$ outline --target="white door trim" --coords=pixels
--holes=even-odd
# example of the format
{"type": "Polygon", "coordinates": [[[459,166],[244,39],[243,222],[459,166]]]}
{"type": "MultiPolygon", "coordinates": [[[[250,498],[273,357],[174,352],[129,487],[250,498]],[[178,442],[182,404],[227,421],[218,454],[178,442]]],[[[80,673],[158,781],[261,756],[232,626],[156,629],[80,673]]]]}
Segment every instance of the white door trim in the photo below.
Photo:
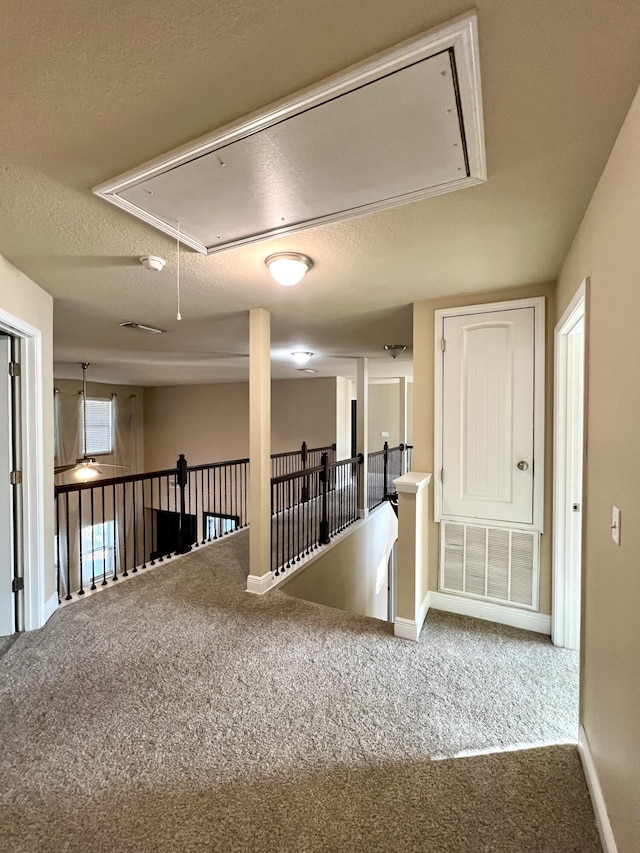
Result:
{"type": "MultiPolygon", "coordinates": [[[[580,578],[572,576],[565,566],[566,532],[566,507],[567,495],[566,466],[567,462],[565,437],[567,430],[567,336],[580,320],[584,318],[584,361],[583,432],[582,447],[583,469],[586,452],[586,406],[587,386],[586,375],[588,334],[587,325],[587,303],[589,279],[585,277],[555,328],[554,337],[554,397],[554,418],[553,550],[552,586],[553,590],[552,613],[552,641],[556,646],[575,649],[579,648],[580,625],[567,618],[568,608],[580,595],[580,578]]],[[[584,532],[584,482],[580,498],[583,530],[584,532]]]]}
{"type": "Polygon", "coordinates": [[[435,311],[434,362],[435,373],[434,383],[434,521],[439,522],[442,518],[442,479],[441,474],[443,461],[442,444],[442,404],[444,360],[441,345],[444,318],[469,314],[477,314],[522,308],[534,308],[534,341],[535,351],[534,372],[534,458],[536,466],[533,481],[533,524],[508,524],[511,528],[532,529],[543,533],[544,503],[544,431],[545,405],[545,297],[530,298],[465,306],[435,311]]]}
{"type": "MultiPolygon", "coordinates": [[[[53,542],[44,541],[47,529],[45,512],[43,443],[44,431],[42,397],[42,342],[41,331],[0,308],[0,330],[21,339],[21,367],[22,371],[20,432],[23,476],[22,491],[22,549],[24,581],[24,596],[20,629],[33,630],[42,626],[51,614],[46,612],[45,591],[45,548],[53,549],[53,542]]],[[[52,500],[53,495],[47,495],[47,500],[52,500]]]]}

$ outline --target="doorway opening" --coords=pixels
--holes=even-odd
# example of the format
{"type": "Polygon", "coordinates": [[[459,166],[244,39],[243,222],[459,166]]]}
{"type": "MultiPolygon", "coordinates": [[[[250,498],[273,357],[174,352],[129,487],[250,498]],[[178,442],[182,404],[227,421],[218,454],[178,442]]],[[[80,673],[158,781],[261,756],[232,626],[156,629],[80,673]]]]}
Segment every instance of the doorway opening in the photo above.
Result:
{"type": "Polygon", "coordinates": [[[555,412],[554,435],[554,530],[552,640],[556,646],[579,650],[580,638],[582,544],[583,528],[583,465],[585,449],[585,341],[587,280],[582,284],[556,327],[555,334],[555,412]]]}

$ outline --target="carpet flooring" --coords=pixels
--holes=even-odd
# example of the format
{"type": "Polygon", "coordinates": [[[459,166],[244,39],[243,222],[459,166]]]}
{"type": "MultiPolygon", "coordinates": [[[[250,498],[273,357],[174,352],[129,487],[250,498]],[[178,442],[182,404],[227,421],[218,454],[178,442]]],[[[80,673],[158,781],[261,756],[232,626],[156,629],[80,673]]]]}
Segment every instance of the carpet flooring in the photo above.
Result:
{"type": "Polygon", "coordinates": [[[576,747],[551,745],[576,741],[577,661],[575,653],[555,649],[545,637],[460,617],[430,613],[419,644],[394,639],[387,624],[294,599],[275,590],[263,598],[244,593],[248,562],[248,537],[245,531],[57,612],[41,631],[20,636],[0,660],[0,850],[13,853],[162,851],[502,851],[509,853],[601,850],[576,747]],[[472,755],[504,749],[501,754],[472,755]]]}

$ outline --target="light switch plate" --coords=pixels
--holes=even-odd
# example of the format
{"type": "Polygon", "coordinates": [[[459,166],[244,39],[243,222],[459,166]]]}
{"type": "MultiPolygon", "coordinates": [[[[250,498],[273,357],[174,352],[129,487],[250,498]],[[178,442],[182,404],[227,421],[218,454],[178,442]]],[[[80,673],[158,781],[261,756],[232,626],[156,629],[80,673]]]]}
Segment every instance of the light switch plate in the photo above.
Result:
{"type": "Polygon", "coordinates": [[[381,437],[386,438],[390,437],[389,436],[389,432],[387,431],[382,431],[381,436],[381,437]]]}
{"type": "Polygon", "coordinates": [[[614,506],[612,507],[611,528],[611,533],[612,539],[615,544],[620,545],[621,527],[621,511],[618,507],[614,506]]]}

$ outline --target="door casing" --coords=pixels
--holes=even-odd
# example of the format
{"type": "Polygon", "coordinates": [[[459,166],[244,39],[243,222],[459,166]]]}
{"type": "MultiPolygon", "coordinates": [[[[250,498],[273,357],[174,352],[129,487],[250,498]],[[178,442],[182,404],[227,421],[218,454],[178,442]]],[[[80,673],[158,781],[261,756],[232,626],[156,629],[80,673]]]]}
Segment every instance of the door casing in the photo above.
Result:
{"type": "Polygon", "coordinates": [[[587,332],[588,279],[584,279],[555,329],[554,483],[553,544],[553,593],[551,630],[553,643],[557,646],[572,649],[580,648],[581,614],[581,559],[585,512],[583,471],[586,454],[587,332]],[[581,436],[576,437],[575,429],[570,429],[568,405],[572,382],[577,378],[569,375],[569,348],[571,332],[582,321],[583,327],[582,373],[581,436]],[[570,529],[569,506],[571,502],[579,503],[579,529],[575,532],[570,529]],[[572,494],[570,467],[580,466],[579,479],[582,487],[572,494]]]}

